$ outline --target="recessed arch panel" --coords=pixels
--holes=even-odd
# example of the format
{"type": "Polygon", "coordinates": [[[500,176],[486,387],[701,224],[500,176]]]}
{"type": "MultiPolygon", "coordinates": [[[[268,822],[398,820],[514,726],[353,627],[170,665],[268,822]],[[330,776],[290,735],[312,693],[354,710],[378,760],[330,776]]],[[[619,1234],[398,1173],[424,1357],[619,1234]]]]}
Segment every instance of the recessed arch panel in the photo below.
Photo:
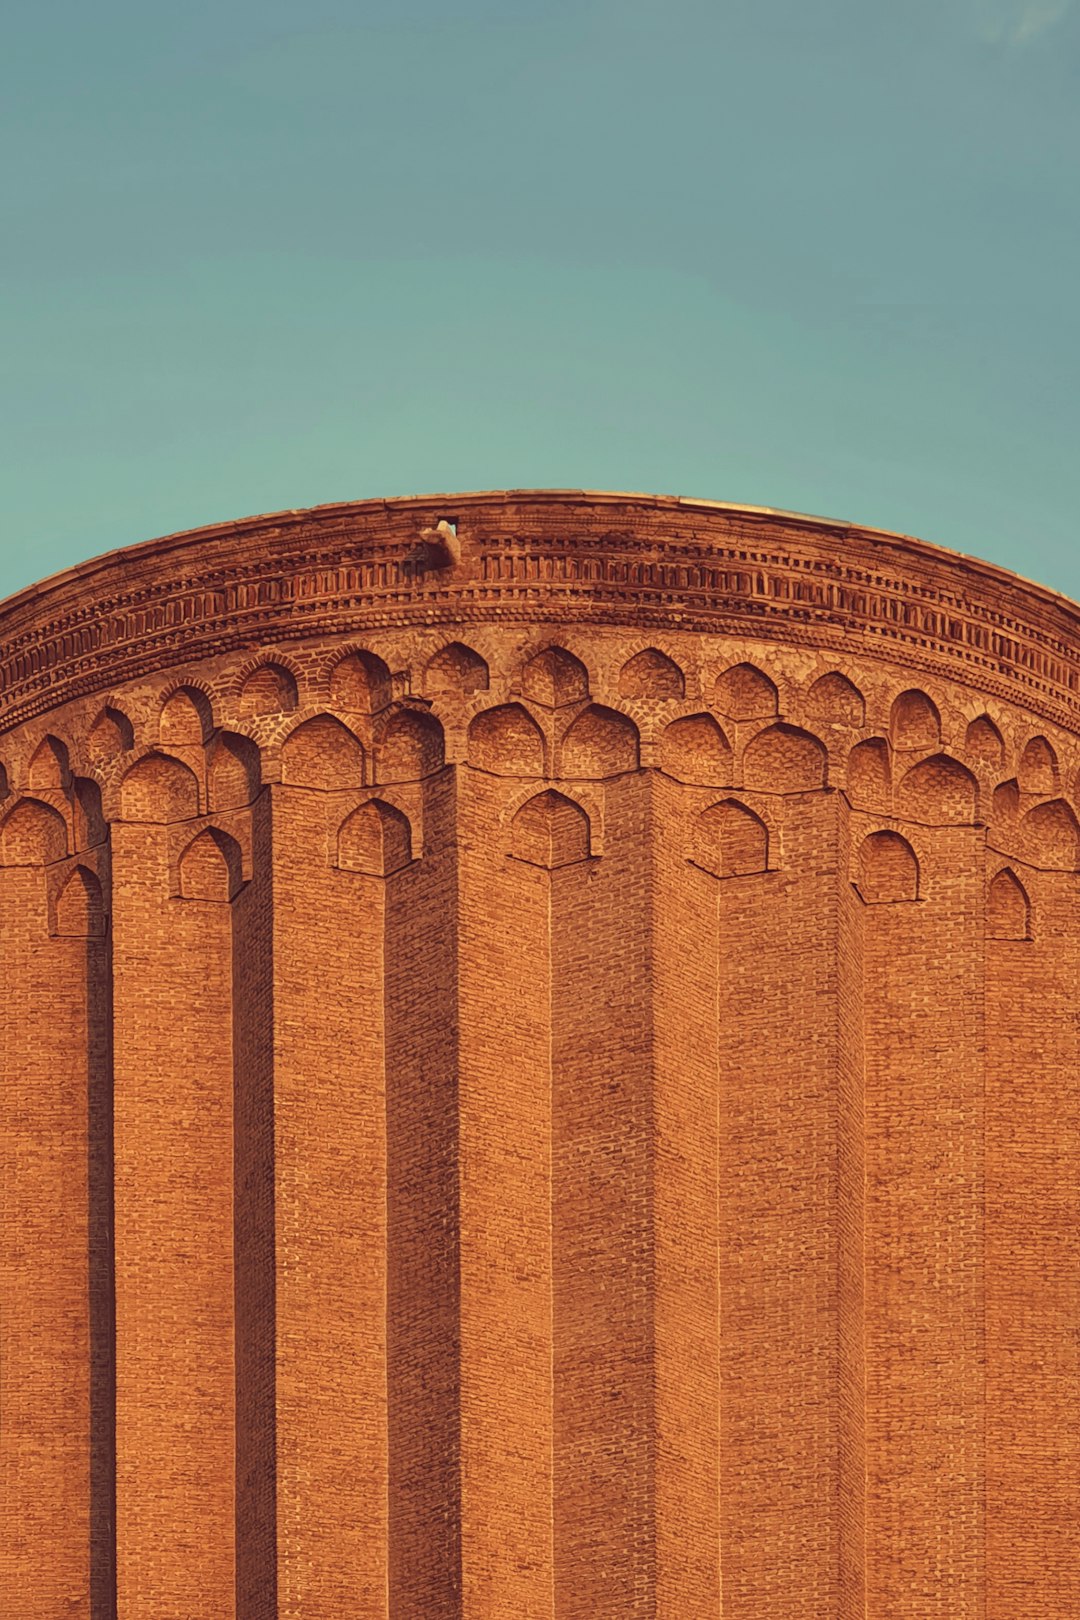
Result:
{"type": "Polygon", "coordinates": [[[884,738],[869,738],[856,745],[848,756],[846,772],[846,791],[851,804],[857,808],[881,811],[888,809],[891,801],[891,770],[888,744],[884,738]]]}
{"type": "Polygon", "coordinates": [[[949,756],[938,754],[922,761],[906,773],[897,786],[895,808],[897,816],[933,824],[970,824],[976,817],[977,783],[970,771],[949,756]]]}
{"type": "Polygon", "coordinates": [[[637,653],[623,665],[619,675],[618,688],[620,696],[633,699],[679,699],[685,694],[685,679],[682,670],[674,660],[656,648],[647,648],[637,653]]]}
{"type": "Polygon", "coordinates": [[[780,723],[760,732],[752,738],[746,749],[743,767],[746,789],[780,793],[806,791],[822,787],[826,782],[827,754],[821,740],[798,728],[780,723]]]}
{"type": "Polygon", "coordinates": [[[61,791],[68,786],[70,779],[70,769],[67,745],[50,734],[41,741],[29,764],[27,778],[28,785],[32,791],[61,791]]]}
{"type": "Polygon", "coordinates": [[[100,765],[131,749],[134,744],[134,734],[131,722],[123,711],[109,704],[100,713],[89,731],[86,744],[88,757],[95,765],[100,765]]]}
{"type": "Polygon", "coordinates": [[[366,714],[377,713],[388,705],[392,696],[392,683],[390,671],[384,660],[369,651],[359,650],[346,655],[333,669],[330,682],[331,700],[334,707],[346,713],[366,714]]]}
{"type": "Polygon", "coordinates": [[[741,663],[724,671],[717,679],[714,689],[714,700],[721,713],[737,722],[771,717],[777,713],[778,695],[775,683],[762,671],[751,663],[741,663]]]}
{"type": "Polygon", "coordinates": [[[237,705],[239,713],[247,718],[293,712],[298,704],[297,682],[289,669],[276,662],[270,661],[257,666],[244,680],[238,696],[237,705]]]}
{"type": "Polygon", "coordinates": [[[910,844],[898,833],[887,829],[867,835],[859,849],[857,886],[862,899],[869,904],[911,901],[918,899],[920,877],[918,860],[910,844]]]}
{"type": "Polygon", "coordinates": [[[61,937],[91,938],[101,936],[105,930],[105,915],[101,884],[96,874],[81,864],[74,868],[57,898],[56,907],[56,934],[61,937]]]}
{"type": "Polygon", "coordinates": [[[251,804],[258,795],[261,785],[260,751],[251,740],[237,733],[223,732],[216,737],[211,751],[208,772],[208,789],[211,809],[232,808],[251,804]]]}
{"type": "Polygon", "coordinates": [[[666,727],[660,741],[660,767],[669,775],[682,782],[724,785],[732,780],[732,752],[730,743],[717,721],[709,714],[701,713],[682,717],[666,727]]]}
{"type": "Polygon", "coordinates": [[[210,701],[204,692],[194,686],[184,686],[172,692],[162,706],[159,719],[159,740],[163,745],[182,746],[199,746],[209,739],[214,723],[210,701]]]}
{"type": "Polygon", "coordinates": [[[72,779],[72,793],[71,791],[73,830],[76,849],[85,850],[104,844],[107,836],[107,828],[103,812],[101,791],[97,782],[89,778],[77,776],[72,779]]]}
{"type": "Polygon", "coordinates": [[[695,858],[698,864],[720,877],[732,877],[765,872],[768,868],[769,840],[767,825],[750,808],[732,798],[710,806],[698,816],[695,831],[695,858]]]}
{"type": "Polygon", "coordinates": [[[1080,860],[1080,826],[1071,807],[1065,800],[1057,799],[1036,806],[1024,816],[1021,827],[1037,864],[1056,869],[1075,870],[1080,860]]]}
{"type": "Polygon", "coordinates": [[[834,671],[820,676],[810,688],[806,700],[806,717],[823,725],[857,728],[863,726],[865,715],[865,703],[862,693],[855,684],[840,672],[834,671]]]}
{"type": "Polygon", "coordinates": [[[590,822],[586,811],[573,800],[554,790],[546,790],[526,802],[513,817],[510,833],[510,853],[520,860],[550,869],[572,864],[587,859],[590,854],[590,822]]]}
{"type": "Polygon", "coordinates": [[[973,759],[992,769],[999,769],[1004,761],[1004,741],[998,728],[988,715],[984,714],[970,722],[965,733],[965,752],[973,759]]]}
{"type": "Polygon", "coordinates": [[[441,648],[426,665],[424,680],[425,691],[432,695],[447,695],[468,696],[478,691],[488,690],[489,684],[489,669],[486,661],[471,648],[458,641],[441,648]]]}
{"type": "Polygon", "coordinates": [[[23,798],[14,805],[0,825],[0,862],[7,866],[39,865],[62,859],[68,852],[67,830],[62,816],[52,807],[34,799],[23,798]]]}
{"type": "Polygon", "coordinates": [[[995,821],[1006,823],[1014,822],[1019,814],[1020,800],[1019,786],[1014,778],[999,784],[995,789],[992,798],[992,813],[995,821]]]}
{"type": "Polygon", "coordinates": [[[412,861],[412,841],[410,824],[407,817],[394,806],[380,800],[368,800],[351,813],[339,829],[337,846],[338,864],[342,869],[385,878],[412,861]]]}
{"type": "Polygon", "coordinates": [[[540,776],[544,775],[545,747],[543,733],[526,709],[521,704],[507,704],[480,713],[473,718],[468,731],[468,761],[471,766],[499,775],[514,776],[540,776]]]}
{"type": "Polygon", "coordinates": [[[391,715],[381,728],[375,748],[376,773],[379,781],[387,783],[419,780],[439,770],[444,762],[444,740],[442,727],[437,719],[429,713],[412,709],[402,709],[391,715]]]}
{"type": "Polygon", "coordinates": [[[170,756],[155,752],[146,756],[131,768],[123,779],[120,796],[121,816],[126,821],[149,823],[164,823],[189,819],[199,814],[199,786],[194,773],[182,762],[170,756]]]}
{"type": "Polygon", "coordinates": [[[364,781],[364,749],[352,732],[333,716],[322,714],[305,721],[288,736],[281,748],[281,779],[283,784],[313,788],[325,791],[361,786],[364,781]]]}
{"type": "Polygon", "coordinates": [[[200,832],[185,849],[178,865],[181,898],[226,903],[234,898],[242,883],[242,857],[240,847],[234,838],[220,829],[210,827],[200,832]]]}
{"type": "Polygon", "coordinates": [[[629,717],[600,705],[593,705],[583,711],[575,720],[562,740],[559,752],[559,774],[567,778],[591,779],[608,777],[635,770],[639,760],[639,741],[637,727],[629,717]]]}
{"type": "Polygon", "coordinates": [[[551,646],[542,650],[527,662],[521,673],[521,690],[525,697],[543,707],[558,708],[587,700],[589,693],[588,673],[583,663],[566,649],[558,646],[551,646]]]}
{"type": "Polygon", "coordinates": [[[1036,796],[1050,795],[1056,792],[1058,785],[1058,768],[1056,751],[1044,736],[1035,736],[1028,741],[1023,751],[1016,779],[1022,792],[1036,796]]]}
{"type": "Polygon", "coordinates": [[[987,898],[987,932],[992,939],[1022,941],[1031,937],[1030,922],[1030,903],[1026,890],[1014,872],[1004,867],[990,881],[987,898]]]}
{"type": "Polygon", "coordinates": [[[913,688],[902,692],[893,703],[890,716],[890,737],[893,747],[898,750],[920,750],[935,747],[940,741],[940,717],[936,706],[925,692],[913,688]]]}

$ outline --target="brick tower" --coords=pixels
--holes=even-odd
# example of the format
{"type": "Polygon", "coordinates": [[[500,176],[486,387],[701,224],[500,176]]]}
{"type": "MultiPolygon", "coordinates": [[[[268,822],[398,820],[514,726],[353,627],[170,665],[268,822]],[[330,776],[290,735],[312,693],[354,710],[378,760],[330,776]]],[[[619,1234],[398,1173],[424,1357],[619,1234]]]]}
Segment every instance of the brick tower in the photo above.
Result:
{"type": "Polygon", "coordinates": [[[12,1620],[1070,1620],[1080,1615],[1080,879],[1080,610],[1000,570],[899,537],[767,510],[621,495],[531,492],[361,503],[260,518],[134,547],[62,574],[0,607],[0,1169],[0,1610],[12,1620]]]}

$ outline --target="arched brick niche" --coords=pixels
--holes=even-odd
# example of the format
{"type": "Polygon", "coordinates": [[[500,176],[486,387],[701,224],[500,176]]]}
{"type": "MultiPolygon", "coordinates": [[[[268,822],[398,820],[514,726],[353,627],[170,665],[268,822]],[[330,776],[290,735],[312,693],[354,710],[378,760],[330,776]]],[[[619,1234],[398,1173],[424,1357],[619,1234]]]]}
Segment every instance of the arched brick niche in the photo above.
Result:
{"type": "Polygon", "coordinates": [[[58,577],[0,607],[0,961],[5,986],[0,1447],[12,1533],[0,1538],[0,1589],[15,1620],[211,1613],[239,1620],[487,1620],[490,1615],[974,1620],[1080,1613],[1075,1497],[1079,1034],[1072,1013],[1080,948],[1080,623],[1074,606],[1000,571],[900,537],[788,514],[641,497],[542,492],[360,503],[250,520],[131,548],[58,577]]]}

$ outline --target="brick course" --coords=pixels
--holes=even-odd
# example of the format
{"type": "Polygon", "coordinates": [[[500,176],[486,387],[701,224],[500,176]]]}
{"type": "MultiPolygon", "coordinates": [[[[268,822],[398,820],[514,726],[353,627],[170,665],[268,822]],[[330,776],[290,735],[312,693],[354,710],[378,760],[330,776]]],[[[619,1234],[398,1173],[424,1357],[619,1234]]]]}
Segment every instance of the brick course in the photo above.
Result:
{"type": "Polygon", "coordinates": [[[1080,1613],[1080,1102],[1074,984],[1080,953],[1080,610],[999,570],[903,538],[789,514],[629,496],[528,492],[367,503],[276,515],[151,543],[84,565],[0,606],[0,1060],[0,1589],[5,1620],[518,1620],[1067,1620],[1080,1613]]]}

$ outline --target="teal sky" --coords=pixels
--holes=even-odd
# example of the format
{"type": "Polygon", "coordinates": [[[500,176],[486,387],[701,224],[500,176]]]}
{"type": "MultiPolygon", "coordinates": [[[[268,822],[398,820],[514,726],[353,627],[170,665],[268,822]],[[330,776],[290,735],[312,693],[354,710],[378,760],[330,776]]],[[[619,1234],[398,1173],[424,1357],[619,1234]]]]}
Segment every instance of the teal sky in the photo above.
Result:
{"type": "Polygon", "coordinates": [[[5,173],[0,272],[0,595],[100,551],[207,522],[349,498],[498,487],[547,486],[638,490],[784,507],[900,530],[993,560],[1080,598],[1080,312],[1080,0],[259,0],[192,0],[180,7],[125,0],[13,0],[5,14],[0,122],[5,173]]]}

